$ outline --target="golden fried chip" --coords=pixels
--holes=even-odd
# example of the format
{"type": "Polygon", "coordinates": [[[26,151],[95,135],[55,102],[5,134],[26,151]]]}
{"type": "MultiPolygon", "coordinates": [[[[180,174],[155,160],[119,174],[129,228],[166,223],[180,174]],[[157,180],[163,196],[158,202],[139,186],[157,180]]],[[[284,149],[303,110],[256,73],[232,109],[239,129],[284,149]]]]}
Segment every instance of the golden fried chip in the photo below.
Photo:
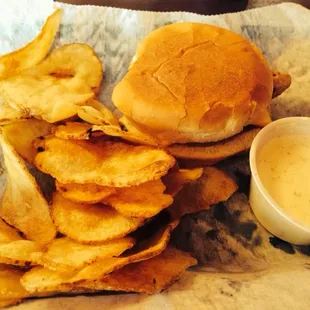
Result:
{"type": "Polygon", "coordinates": [[[52,75],[41,76],[39,82],[37,79],[38,73],[29,74],[28,70],[17,76],[14,76],[4,81],[0,85],[0,97],[4,103],[11,105],[14,109],[25,109],[29,111],[29,115],[46,121],[52,123],[70,118],[76,114],[76,104],[82,104],[90,98],[92,98],[94,94],[84,81],[76,77],[64,79],[60,79],[52,75]]]}
{"type": "Polygon", "coordinates": [[[238,188],[235,182],[225,173],[219,169],[214,167],[205,167],[202,176],[196,181],[190,184],[185,185],[183,190],[176,196],[173,205],[167,209],[174,219],[180,219],[183,215],[198,212],[202,210],[208,209],[210,205],[218,203],[222,201],[226,201],[238,188]]]}
{"type": "Polygon", "coordinates": [[[152,294],[161,292],[166,289],[176,281],[187,268],[197,264],[197,260],[190,255],[189,253],[183,252],[171,246],[169,246],[166,250],[159,255],[147,260],[140,262],[127,265],[121,269],[116,271],[101,279],[93,281],[86,281],[78,284],[79,287],[99,291],[103,290],[114,291],[120,291],[144,293],[152,294]]]}
{"type": "Polygon", "coordinates": [[[76,140],[87,140],[90,138],[91,130],[91,125],[84,123],[72,122],[68,122],[63,125],[59,125],[59,126],[53,128],[52,133],[57,137],[61,139],[76,140]]]}
{"type": "Polygon", "coordinates": [[[199,186],[201,190],[201,197],[206,203],[210,205],[218,203],[222,201],[226,201],[238,188],[237,184],[229,177],[226,173],[219,169],[214,167],[205,167],[203,172],[202,179],[198,180],[199,186]]]}
{"type": "Polygon", "coordinates": [[[73,272],[66,273],[58,272],[42,267],[34,267],[29,271],[24,274],[20,280],[22,285],[28,292],[33,293],[52,293],[56,291],[59,292],[69,292],[73,286],[70,284],[70,280],[75,273],[73,272]]]}
{"type": "Polygon", "coordinates": [[[101,61],[96,55],[92,47],[85,44],[74,43],[70,44],[66,44],[54,50],[48,57],[38,68],[38,72],[41,74],[49,74],[59,78],[69,78],[73,76],[77,77],[92,89],[93,92],[97,94],[99,91],[103,75],[103,67],[101,61]]]}
{"type": "Polygon", "coordinates": [[[62,184],[56,180],[56,188],[61,194],[64,198],[76,203],[93,204],[103,201],[107,197],[115,193],[116,189],[112,187],[102,186],[94,184],[79,184],[75,183],[67,184],[62,184]]]}
{"type": "Polygon", "coordinates": [[[52,216],[55,224],[60,232],[72,239],[81,242],[87,243],[102,242],[122,237],[135,230],[143,224],[143,220],[138,218],[126,218],[112,208],[104,205],[93,205],[77,204],[63,198],[59,193],[55,193],[53,198],[52,209],[52,216]]]}
{"type": "Polygon", "coordinates": [[[105,135],[109,136],[118,137],[136,144],[141,144],[145,145],[158,146],[158,142],[150,135],[141,132],[137,133],[122,130],[119,126],[99,125],[100,126],[94,125],[92,129],[93,132],[103,132],[105,135]]]}
{"type": "Polygon", "coordinates": [[[156,146],[161,146],[165,145],[165,143],[164,139],[158,139],[151,133],[134,122],[128,118],[124,116],[122,116],[119,120],[119,121],[123,128],[126,134],[122,136],[121,137],[126,140],[131,141],[135,143],[139,143],[156,146]]]}
{"type": "Polygon", "coordinates": [[[100,260],[116,256],[118,256],[126,250],[130,248],[134,245],[134,239],[130,237],[126,237],[94,245],[88,245],[77,243],[70,239],[65,237],[54,240],[49,246],[47,252],[43,256],[41,260],[42,265],[49,269],[59,271],[72,271],[80,269],[99,259],[100,260]]]}
{"type": "Polygon", "coordinates": [[[2,130],[9,142],[20,156],[29,163],[32,164],[35,156],[36,152],[32,145],[32,141],[39,136],[43,136],[50,133],[53,125],[42,120],[32,119],[21,121],[2,126],[2,130]]]}
{"type": "MultiPolygon", "coordinates": [[[[70,279],[71,283],[87,280],[94,280],[103,278],[106,275],[114,271],[119,269],[128,264],[135,262],[143,261],[149,259],[158,255],[164,251],[168,245],[170,238],[172,230],[179,224],[177,220],[167,224],[164,226],[159,228],[154,234],[147,238],[141,240],[131,249],[127,252],[125,252],[122,256],[103,260],[99,260],[88,266],[83,269],[70,279]]],[[[147,229],[150,226],[146,226],[147,229]]],[[[144,230],[146,229],[142,228],[144,230]]]]}
{"type": "Polygon", "coordinates": [[[0,265],[0,301],[3,299],[18,299],[27,297],[30,295],[21,284],[20,280],[23,275],[25,273],[21,271],[5,265],[0,265]]]}
{"type": "Polygon", "coordinates": [[[30,266],[39,265],[40,260],[42,255],[42,249],[39,245],[32,241],[26,240],[19,240],[4,244],[0,244],[0,263],[4,264],[8,264],[18,266],[30,266]]]}
{"type": "Polygon", "coordinates": [[[14,228],[8,225],[1,219],[0,220],[0,244],[4,243],[8,243],[12,241],[20,240],[22,239],[17,230],[14,228]]]}
{"type": "Polygon", "coordinates": [[[170,235],[177,222],[173,222],[161,228],[152,236],[146,240],[142,241],[131,249],[130,252],[125,255],[117,257],[112,257],[96,261],[78,272],[60,273],[62,272],[53,271],[43,267],[38,267],[34,268],[28,272],[22,277],[21,282],[26,289],[30,292],[47,292],[62,291],[67,292],[74,288],[73,284],[83,281],[90,281],[88,283],[102,278],[108,274],[123,267],[128,264],[135,262],[146,260],[158,255],[164,251],[167,246],[170,239],[170,235]]]}
{"type": "Polygon", "coordinates": [[[166,187],[160,179],[158,180],[150,181],[136,186],[120,188],[117,188],[115,193],[103,199],[104,203],[111,206],[115,209],[120,213],[127,217],[149,218],[157,214],[162,210],[172,204],[173,198],[169,195],[164,193],[166,187]]]}
{"type": "Polygon", "coordinates": [[[144,183],[151,180],[155,180],[166,174],[170,167],[174,165],[175,159],[162,150],[146,146],[134,146],[119,142],[103,141],[101,140],[96,142],[65,140],[50,136],[43,140],[37,139],[34,144],[38,151],[35,161],[36,167],[43,172],[50,174],[60,182],[65,184],[70,183],[76,183],[80,184],[93,183],[104,186],[108,186],[121,187],[137,185],[144,183]]]}
{"type": "Polygon", "coordinates": [[[33,177],[28,171],[24,163],[2,133],[0,135],[0,140],[6,168],[6,177],[7,177],[5,189],[1,200],[0,215],[6,222],[15,227],[25,234],[28,239],[41,243],[48,243],[53,239],[56,233],[55,227],[51,219],[49,211],[49,206],[41,193],[37,184],[33,177]]]}
{"type": "Polygon", "coordinates": [[[0,306],[1,308],[4,307],[12,306],[17,304],[22,301],[20,300],[22,299],[6,298],[0,298],[0,306]]]}
{"type": "Polygon", "coordinates": [[[91,99],[85,103],[85,105],[78,107],[77,111],[77,115],[83,120],[91,124],[98,125],[108,125],[115,126],[119,127],[119,123],[118,120],[112,111],[111,111],[102,103],[94,99],[91,99]]]}
{"type": "Polygon", "coordinates": [[[205,164],[213,164],[218,162],[226,158],[248,150],[249,150],[254,139],[260,130],[259,128],[253,128],[243,132],[225,140],[212,144],[201,144],[197,145],[183,144],[176,144],[172,145],[167,148],[170,153],[177,158],[186,159],[201,160],[205,164]]]}
{"type": "Polygon", "coordinates": [[[57,9],[53,14],[49,16],[40,32],[35,39],[23,47],[8,54],[4,55],[0,57],[0,79],[5,79],[11,76],[18,74],[24,70],[32,67],[36,65],[44,59],[49,51],[59,26],[62,14],[61,9],[57,9]]]}
{"type": "Polygon", "coordinates": [[[21,120],[26,119],[30,117],[26,111],[18,110],[15,109],[10,106],[11,105],[6,104],[2,104],[2,105],[0,108],[0,125],[4,125],[8,124],[21,120]]]}
{"type": "Polygon", "coordinates": [[[18,76],[13,76],[3,81],[0,85],[0,94],[2,101],[17,109],[29,111],[30,115],[46,121],[52,123],[70,118],[77,114],[77,105],[83,105],[90,99],[94,97],[94,91],[100,86],[102,75],[102,64],[95,54],[91,47],[83,44],[67,44],[55,50],[42,62],[36,66],[22,72],[18,76]]]}
{"type": "Polygon", "coordinates": [[[273,91],[272,98],[278,97],[280,95],[287,89],[290,87],[291,83],[291,76],[288,74],[283,74],[277,71],[272,71],[273,79],[273,91]]]}
{"type": "Polygon", "coordinates": [[[166,189],[166,193],[174,197],[183,187],[186,184],[194,181],[200,178],[203,172],[203,168],[195,168],[193,169],[180,169],[176,171],[172,171],[170,172],[162,178],[164,185],[165,183],[166,189]]]}

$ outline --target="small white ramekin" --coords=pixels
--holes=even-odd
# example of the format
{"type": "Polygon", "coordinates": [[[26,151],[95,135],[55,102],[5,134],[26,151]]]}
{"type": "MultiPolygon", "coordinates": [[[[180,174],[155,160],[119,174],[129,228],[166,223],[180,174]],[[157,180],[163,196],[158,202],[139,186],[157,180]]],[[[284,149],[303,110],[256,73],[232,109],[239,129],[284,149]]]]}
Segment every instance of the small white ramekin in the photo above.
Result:
{"type": "Polygon", "coordinates": [[[297,222],[286,214],[277,204],[272,198],[262,183],[257,168],[257,156],[261,148],[272,139],[276,137],[293,134],[296,135],[310,135],[310,117],[291,117],[278,120],[271,123],[262,129],[255,138],[250,149],[250,165],[252,176],[251,175],[250,198],[250,204],[253,211],[259,222],[270,232],[277,237],[288,242],[299,245],[310,244],[310,227],[297,222]]]}

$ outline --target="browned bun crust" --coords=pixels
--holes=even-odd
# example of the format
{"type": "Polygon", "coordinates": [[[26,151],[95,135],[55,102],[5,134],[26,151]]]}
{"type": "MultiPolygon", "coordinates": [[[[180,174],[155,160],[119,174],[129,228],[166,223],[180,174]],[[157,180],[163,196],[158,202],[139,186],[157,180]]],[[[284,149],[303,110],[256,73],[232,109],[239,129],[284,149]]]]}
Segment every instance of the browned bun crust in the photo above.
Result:
{"type": "Polygon", "coordinates": [[[242,131],[244,126],[249,124],[263,126],[270,122],[269,105],[271,101],[273,86],[272,74],[264,57],[253,44],[237,34],[225,29],[205,24],[184,22],[170,25],[155,30],[142,41],[126,75],[115,88],[112,99],[117,108],[125,115],[158,137],[163,139],[168,143],[207,142],[218,141],[234,135],[242,131]]]}

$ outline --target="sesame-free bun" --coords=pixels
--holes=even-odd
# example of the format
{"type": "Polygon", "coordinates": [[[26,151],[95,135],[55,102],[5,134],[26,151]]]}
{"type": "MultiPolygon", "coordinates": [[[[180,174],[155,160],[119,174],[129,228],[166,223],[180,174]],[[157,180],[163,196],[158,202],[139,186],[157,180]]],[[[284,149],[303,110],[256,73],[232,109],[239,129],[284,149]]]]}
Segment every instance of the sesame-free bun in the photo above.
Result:
{"type": "Polygon", "coordinates": [[[225,29],[205,24],[185,22],[161,27],[150,34],[141,42],[131,64],[128,72],[115,88],[112,99],[116,107],[126,116],[156,136],[164,140],[166,144],[194,142],[207,142],[218,141],[234,135],[242,131],[244,126],[249,124],[263,126],[270,122],[269,106],[272,96],[273,85],[272,74],[265,59],[254,45],[239,35],[225,29]]]}

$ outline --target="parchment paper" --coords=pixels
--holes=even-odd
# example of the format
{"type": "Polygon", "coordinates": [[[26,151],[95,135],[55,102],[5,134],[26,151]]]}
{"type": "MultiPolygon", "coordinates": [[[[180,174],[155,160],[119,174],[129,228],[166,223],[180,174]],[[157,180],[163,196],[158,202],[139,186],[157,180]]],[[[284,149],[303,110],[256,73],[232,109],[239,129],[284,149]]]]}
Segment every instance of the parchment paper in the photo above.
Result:
{"type": "MultiPolygon", "coordinates": [[[[167,292],[152,296],[132,294],[110,294],[98,296],[84,296],[53,298],[28,301],[11,309],[64,309],[187,309],[191,308],[202,309],[310,309],[310,251],[309,247],[295,247],[270,236],[257,222],[250,209],[247,199],[249,169],[246,157],[231,159],[219,165],[234,177],[241,186],[241,190],[226,203],[215,206],[197,215],[186,217],[174,234],[173,241],[180,247],[194,251],[200,261],[203,265],[185,273],[179,282],[172,286],[167,292]]],[[[274,119],[294,115],[310,116],[310,11],[296,4],[285,4],[247,11],[240,13],[215,16],[202,16],[190,13],[163,13],[143,12],[91,6],[77,6],[56,4],[64,9],[63,21],[54,46],[72,42],[85,42],[93,47],[105,66],[105,73],[101,95],[101,99],[112,108],[111,93],[114,86],[125,73],[139,41],[155,28],[172,22],[187,21],[203,22],[222,26],[241,34],[252,41],[261,49],[273,69],[278,69],[289,73],[293,80],[291,88],[272,103],[272,112],[274,119]]],[[[39,30],[48,14],[52,11],[53,2],[49,0],[12,0],[0,2],[0,53],[5,53],[21,46],[33,38],[39,30]]]]}

